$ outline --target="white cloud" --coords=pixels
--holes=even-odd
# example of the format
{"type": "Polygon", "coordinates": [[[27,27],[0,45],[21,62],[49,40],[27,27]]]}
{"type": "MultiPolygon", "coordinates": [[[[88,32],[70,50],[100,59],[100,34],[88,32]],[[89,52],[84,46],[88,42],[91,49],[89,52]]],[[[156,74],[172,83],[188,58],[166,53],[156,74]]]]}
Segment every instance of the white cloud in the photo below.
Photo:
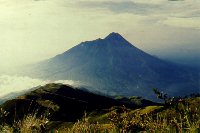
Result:
{"type": "MultiPolygon", "coordinates": [[[[200,1],[192,0],[183,0],[185,1],[179,0],[175,1],[155,0],[142,0],[144,1],[136,0],[127,0],[121,1],[123,0],[120,0],[116,1],[87,1],[77,2],[77,4],[81,7],[91,8],[95,10],[96,9],[109,10],[107,11],[113,12],[119,14],[123,14],[125,15],[126,13],[138,15],[142,16],[146,16],[147,20],[153,18],[155,22],[158,21],[165,19],[169,19],[167,20],[173,19],[173,20],[177,18],[177,20],[175,21],[182,22],[183,27],[190,27],[196,28],[196,25],[198,25],[200,16],[200,1]],[[189,25],[191,26],[188,26],[188,21],[194,21],[189,25]],[[155,19],[154,15],[155,16],[157,17],[155,19]],[[187,19],[192,19],[190,20],[187,19]]],[[[169,25],[178,26],[173,23],[174,22],[169,21],[169,25]]]]}
{"type": "Polygon", "coordinates": [[[48,82],[47,81],[43,81],[38,79],[34,79],[27,77],[11,76],[6,75],[2,75],[1,77],[0,75],[0,97],[5,96],[5,95],[10,93],[13,92],[17,92],[30,89],[31,88],[35,87],[39,85],[44,85],[48,82]]]}
{"type": "Polygon", "coordinates": [[[36,79],[25,76],[17,76],[1,75],[0,78],[0,98],[5,96],[11,93],[15,93],[23,91],[25,92],[30,89],[34,87],[41,86],[42,86],[49,83],[59,83],[71,85],[77,87],[82,83],[78,81],[67,80],[63,80],[53,81],[47,80],[45,81],[40,79],[36,79]]]}
{"type": "Polygon", "coordinates": [[[171,26],[178,27],[189,28],[200,29],[200,17],[196,18],[188,18],[186,19],[184,18],[170,17],[160,22],[163,24],[165,24],[171,26]]]}
{"type": "Polygon", "coordinates": [[[139,3],[152,4],[160,4],[166,2],[166,0],[130,0],[133,2],[139,3]]]}

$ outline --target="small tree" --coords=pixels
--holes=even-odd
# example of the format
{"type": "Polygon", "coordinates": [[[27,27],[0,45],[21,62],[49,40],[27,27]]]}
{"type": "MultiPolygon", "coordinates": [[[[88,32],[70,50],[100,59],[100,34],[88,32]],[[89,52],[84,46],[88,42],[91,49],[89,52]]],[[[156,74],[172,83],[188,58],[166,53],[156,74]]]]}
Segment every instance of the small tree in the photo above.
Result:
{"type": "Polygon", "coordinates": [[[153,89],[153,90],[155,94],[156,94],[158,99],[164,100],[165,104],[167,103],[168,99],[168,97],[166,93],[161,92],[156,88],[153,89]]]}

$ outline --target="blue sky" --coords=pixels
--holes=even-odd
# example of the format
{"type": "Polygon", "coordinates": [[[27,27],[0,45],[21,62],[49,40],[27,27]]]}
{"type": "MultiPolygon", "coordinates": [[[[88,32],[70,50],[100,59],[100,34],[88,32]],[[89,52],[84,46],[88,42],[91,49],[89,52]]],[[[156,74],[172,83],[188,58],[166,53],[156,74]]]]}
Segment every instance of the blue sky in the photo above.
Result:
{"type": "Polygon", "coordinates": [[[200,60],[200,0],[178,0],[174,1],[170,0],[93,0],[20,0],[0,0],[0,38],[1,42],[0,47],[0,59],[2,63],[0,67],[0,70],[6,70],[11,66],[23,65],[28,63],[32,63],[52,57],[57,54],[61,53],[78,44],[83,41],[96,39],[97,38],[103,38],[111,32],[118,32],[122,35],[129,41],[137,47],[151,54],[166,58],[166,57],[181,58],[183,59],[187,57],[193,59],[200,60]]]}

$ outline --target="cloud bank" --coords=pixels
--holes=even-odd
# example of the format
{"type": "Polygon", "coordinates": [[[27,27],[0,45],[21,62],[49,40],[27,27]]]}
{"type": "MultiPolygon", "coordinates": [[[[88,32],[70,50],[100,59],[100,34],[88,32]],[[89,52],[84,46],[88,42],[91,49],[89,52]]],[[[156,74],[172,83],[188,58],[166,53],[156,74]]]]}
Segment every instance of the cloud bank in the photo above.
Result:
{"type": "Polygon", "coordinates": [[[200,1],[194,0],[184,0],[186,1],[180,0],[167,1],[165,0],[147,0],[149,1],[143,0],[142,1],[136,0],[121,0],[111,1],[113,0],[107,1],[103,1],[105,0],[99,1],[90,1],[84,0],[86,1],[81,1],[76,3],[81,7],[97,9],[103,9],[118,14],[123,14],[127,13],[136,15],[145,16],[148,18],[154,18],[155,22],[159,22],[160,24],[172,26],[177,27],[184,27],[189,28],[200,29],[200,1]]]}
{"type": "Polygon", "coordinates": [[[45,81],[40,79],[36,79],[24,76],[13,76],[5,75],[1,75],[0,78],[0,99],[3,98],[5,98],[6,95],[12,94],[24,91],[25,92],[34,87],[41,86],[42,86],[49,83],[59,83],[66,84],[78,87],[80,83],[79,81],[65,80],[53,81],[47,80],[45,81]]]}

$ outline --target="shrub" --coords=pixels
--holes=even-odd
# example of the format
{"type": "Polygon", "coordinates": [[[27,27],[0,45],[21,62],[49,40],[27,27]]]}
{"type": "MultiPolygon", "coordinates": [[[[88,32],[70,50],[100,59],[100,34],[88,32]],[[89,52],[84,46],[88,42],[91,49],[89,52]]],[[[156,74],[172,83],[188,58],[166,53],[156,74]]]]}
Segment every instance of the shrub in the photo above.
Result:
{"type": "Polygon", "coordinates": [[[38,133],[39,133],[45,130],[45,126],[49,121],[46,112],[44,115],[38,116],[37,113],[33,113],[35,114],[29,114],[25,116],[24,117],[22,120],[15,121],[14,120],[13,125],[9,125],[5,123],[4,123],[0,125],[0,130],[1,132],[10,133],[14,132],[27,133],[31,132],[38,133]]]}

